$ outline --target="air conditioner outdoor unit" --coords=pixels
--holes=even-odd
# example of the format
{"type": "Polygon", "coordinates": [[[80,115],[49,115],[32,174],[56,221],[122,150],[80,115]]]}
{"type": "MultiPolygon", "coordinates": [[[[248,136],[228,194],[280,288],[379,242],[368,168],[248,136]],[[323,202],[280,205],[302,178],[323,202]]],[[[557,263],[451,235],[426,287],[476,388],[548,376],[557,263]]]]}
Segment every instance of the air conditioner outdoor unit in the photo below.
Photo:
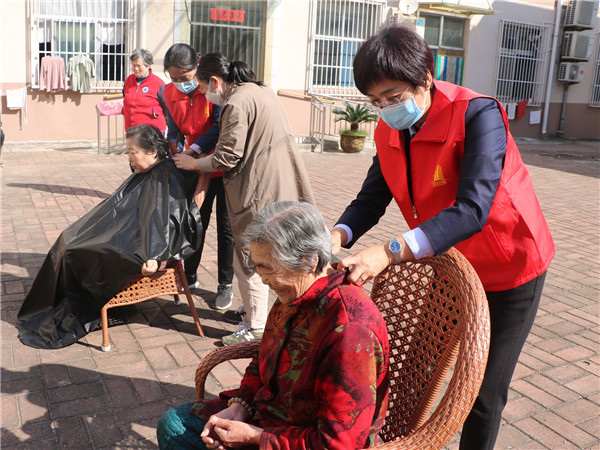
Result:
{"type": "Polygon", "coordinates": [[[566,29],[592,29],[595,27],[600,0],[569,0],[567,3],[564,25],[566,29]]]}
{"type": "Polygon", "coordinates": [[[564,32],[563,37],[561,53],[561,59],[583,61],[588,61],[591,57],[594,39],[594,35],[590,33],[580,32],[564,32]]]}
{"type": "Polygon", "coordinates": [[[584,73],[584,69],[582,64],[574,63],[561,63],[559,68],[558,75],[558,81],[563,82],[575,83],[579,83],[583,81],[584,73]]]}

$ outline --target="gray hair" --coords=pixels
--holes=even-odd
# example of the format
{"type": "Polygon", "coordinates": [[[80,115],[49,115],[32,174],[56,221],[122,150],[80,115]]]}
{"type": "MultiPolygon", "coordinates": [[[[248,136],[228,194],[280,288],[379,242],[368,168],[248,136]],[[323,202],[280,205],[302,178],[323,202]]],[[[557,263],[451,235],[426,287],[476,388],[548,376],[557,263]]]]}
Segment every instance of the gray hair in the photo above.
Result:
{"type": "Polygon", "coordinates": [[[264,243],[270,245],[272,257],[283,267],[289,270],[309,273],[314,272],[318,274],[322,272],[329,263],[331,259],[332,242],[330,233],[321,214],[316,207],[308,203],[289,201],[281,201],[270,204],[260,211],[246,229],[244,236],[245,244],[264,243]]]}
{"type": "Polygon", "coordinates": [[[145,49],[135,49],[130,56],[130,61],[133,62],[139,59],[142,59],[145,66],[150,67],[153,63],[153,57],[151,53],[151,52],[145,49]]]}

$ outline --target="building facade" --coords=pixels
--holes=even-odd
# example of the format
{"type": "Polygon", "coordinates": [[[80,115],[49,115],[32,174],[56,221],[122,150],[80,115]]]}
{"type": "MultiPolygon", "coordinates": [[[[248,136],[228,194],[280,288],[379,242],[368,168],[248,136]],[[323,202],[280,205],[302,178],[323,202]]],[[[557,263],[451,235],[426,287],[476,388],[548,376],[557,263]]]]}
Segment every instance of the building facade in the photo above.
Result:
{"type": "Polygon", "coordinates": [[[5,0],[0,3],[0,78],[2,126],[8,141],[87,140],[97,137],[96,104],[120,94],[124,80],[131,72],[128,56],[134,48],[147,48],[154,56],[153,72],[168,81],[162,69],[164,53],[175,42],[187,42],[201,53],[220,51],[231,59],[248,61],[258,75],[278,93],[287,110],[297,136],[310,136],[314,131],[319,104],[337,99],[362,100],[353,83],[352,60],[358,45],[384,23],[393,22],[412,27],[428,41],[436,58],[436,78],[447,80],[500,99],[510,116],[513,135],[522,137],[561,136],[572,138],[600,138],[600,78],[598,0],[517,1],[501,0],[394,0],[167,0],[5,0]],[[62,57],[67,77],[66,90],[49,87],[44,75],[46,57],[62,57]],[[87,76],[93,76],[89,89],[74,90],[79,74],[70,73],[69,65],[73,58],[89,58],[87,76]]]}

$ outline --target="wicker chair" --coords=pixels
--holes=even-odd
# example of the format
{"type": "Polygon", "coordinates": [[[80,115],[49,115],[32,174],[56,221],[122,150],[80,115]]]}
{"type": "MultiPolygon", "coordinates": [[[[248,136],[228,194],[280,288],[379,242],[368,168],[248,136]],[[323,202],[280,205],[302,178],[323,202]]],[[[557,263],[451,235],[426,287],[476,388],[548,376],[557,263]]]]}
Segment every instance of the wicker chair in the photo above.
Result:
{"type": "MultiPolygon", "coordinates": [[[[107,303],[101,310],[102,335],[103,339],[101,347],[103,351],[110,351],[111,347],[108,335],[108,317],[107,310],[114,307],[146,301],[164,295],[174,295],[176,305],[180,304],[179,293],[185,293],[199,336],[204,336],[199,320],[181,261],[176,261],[174,265],[156,273],[150,276],[144,276],[140,273],[132,278],[126,286],[107,303]]],[[[211,176],[200,174],[194,194],[194,199],[199,210],[205,198],[211,176]]]]}
{"type": "MultiPolygon", "coordinates": [[[[372,297],[387,322],[390,344],[390,361],[389,370],[391,383],[388,412],[380,436],[385,443],[377,448],[388,449],[439,449],[449,442],[463,424],[477,396],[483,377],[488,356],[490,325],[486,298],[481,282],[469,262],[454,248],[443,254],[413,262],[402,263],[389,267],[376,278],[373,285],[372,297]],[[437,398],[453,365],[454,369],[441,400],[437,398]],[[430,412],[437,399],[437,406],[430,412]]],[[[196,401],[205,398],[204,384],[210,370],[222,362],[233,359],[250,358],[258,351],[259,341],[254,341],[216,349],[202,360],[196,371],[196,401]]]]}
{"type": "Polygon", "coordinates": [[[186,297],[199,335],[204,336],[203,331],[200,324],[199,319],[186,279],[183,267],[182,261],[177,261],[173,267],[169,267],[150,276],[137,275],[126,285],[124,289],[114,296],[101,310],[102,338],[102,351],[110,351],[111,347],[108,334],[108,309],[129,304],[133,304],[149,300],[164,295],[173,295],[175,300],[175,304],[180,305],[179,294],[184,293],[186,297]]]}

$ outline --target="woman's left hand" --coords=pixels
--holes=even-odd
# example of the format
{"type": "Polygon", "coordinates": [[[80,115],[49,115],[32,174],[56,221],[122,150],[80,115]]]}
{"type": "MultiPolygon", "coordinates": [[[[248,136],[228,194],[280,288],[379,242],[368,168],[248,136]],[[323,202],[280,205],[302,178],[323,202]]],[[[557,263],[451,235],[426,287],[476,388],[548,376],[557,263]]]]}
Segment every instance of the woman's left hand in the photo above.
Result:
{"type": "Polygon", "coordinates": [[[348,281],[360,286],[374,278],[389,265],[392,263],[384,245],[377,245],[363,250],[356,254],[345,258],[340,261],[337,266],[338,271],[348,268],[348,281]]]}
{"type": "Polygon", "coordinates": [[[185,170],[198,170],[197,164],[197,160],[191,156],[183,153],[180,153],[173,156],[173,160],[177,168],[185,170]]]}
{"type": "Polygon", "coordinates": [[[226,447],[237,448],[248,446],[259,446],[263,429],[240,421],[220,418],[215,415],[210,417],[208,425],[213,425],[210,430],[210,434],[203,432],[202,436],[207,448],[222,450],[226,447]],[[211,438],[212,434],[216,438],[211,438]]]}

